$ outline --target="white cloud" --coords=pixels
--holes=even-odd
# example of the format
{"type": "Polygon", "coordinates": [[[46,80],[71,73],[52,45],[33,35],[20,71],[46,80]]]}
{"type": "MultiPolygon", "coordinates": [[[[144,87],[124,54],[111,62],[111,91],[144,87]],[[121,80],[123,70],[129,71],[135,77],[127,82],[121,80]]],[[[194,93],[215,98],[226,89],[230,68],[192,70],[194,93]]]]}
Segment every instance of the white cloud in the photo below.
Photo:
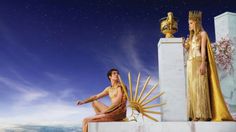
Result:
{"type": "Polygon", "coordinates": [[[48,92],[46,91],[31,85],[18,82],[14,80],[4,77],[0,76],[0,83],[2,83],[9,88],[15,90],[18,96],[17,95],[18,100],[20,97],[21,102],[28,103],[43,97],[46,97],[48,94],[48,92]]]}
{"type": "Polygon", "coordinates": [[[60,93],[59,97],[61,98],[65,98],[69,97],[73,94],[74,90],[71,88],[66,88],[63,90],[59,91],[59,95],[60,93]]]}
{"type": "Polygon", "coordinates": [[[110,64],[115,66],[121,71],[123,71],[127,73],[129,72],[134,73],[137,75],[139,71],[142,74],[148,74],[152,76],[152,77],[156,77],[157,76],[157,72],[155,66],[145,65],[145,60],[141,59],[141,57],[140,57],[142,53],[138,52],[137,47],[136,49],[139,40],[137,39],[139,39],[135,34],[130,31],[129,33],[124,34],[124,36],[121,36],[120,40],[118,42],[120,47],[108,50],[104,49],[106,51],[98,51],[94,49],[94,51],[98,60],[105,64],[105,66],[109,65],[110,64]],[[119,55],[118,52],[117,52],[119,49],[119,55]]]}
{"type": "MultiPolygon", "coordinates": [[[[143,71],[147,73],[149,73],[151,72],[147,69],[149,68],[148,66],[144,66],[143,64],[143,60],[140,59],[140,54],[138,53],[135,45],[137,44],[137,39],[135,35],[133,33],[129,33],[127,36],[123,36],[123,38],[122,38],[120,43],[121,43],[122,48],[126,56],[127,60],[124,60],[124,62],[129,62],[132,66],[133,70],[134,68],[136,72],[143,71]]],[[[123,59],[125,58],[120,58],[123,59]]]]}
{"type": "Polygon", "coordinates": [[[46,103],[38,104],[22,107],[20,109],[16,110],[11,113],[13,116],[6,117],[0,119],[0,124],[11,125],[11,124],[22,125],[66,125],[77,124],[81,124],[82,119],[93,114],[95,114],[90,111],[93,110],[89,107],[82,106],[77,108],[77,106],[60,102],[48,102],[46,103]]]}
{"type": "Polygon", "coordinates": [[[41,90],[31,90],[33,91],[28,91],[23,94],[24,101],[29,102],[33,102],[31,101],[37,100],[41,98],[46,97],[48,94],[48,92],[41,90]]]}
{"type": "Polygon", "coordinates": [[[9,105],[13,105],[6,111],[0,114],[6,114],[10,116],[2,116],[0,119],[0,128],[17,125],[48,125],[46,126],[55,125],[81,125],[83,118],[94,115],[95,114],[93,110],[89,104],[78,107],[73,101],[69,102],[62,99],[69,96],[73,93],[73,89],[67,89],[61,90],[60,94],[57,96],[53,93],[41,89],[35,86],[31,86],[17,82],[5,77],[0,77],[0,82],[11,88],[21,93],[16,97],[20,99],[9,105]],[[34,103],[35,100],[39,100],[40,102],[34,103]]]}
{"type": "Polygon", "coordinates": [[[8,95],[15,99],[13,102],[8,102],[4,105],[5,107],[1,110],[0,117],[1,115],[0,122],[0,128],[6,126],[10,126],[15,124],[22,125],[50,125],[61,124],[66,125],[77,124],[81,124],[83,118],[90,116],[94,114],[93,109],[89,106],[83,106],[77,107],[74,101],[67,101],[63,99],[69,97],[73,92],[73,90],[68,88],[62,89],[58,93],[50,92],[30,83],[24,84],[26,83],[18,81],[6,77],[0,76],[0,83],[4,84],[8,88],[12,89],[15,93],[9,93],[8,95]]]}
{"type": "Polygon", "coordinates": [[[49,78],[53,80],[54,81],[68,81],[68,79],[60,75],[54,73],[48,72],[43,73],[49,78]]]}

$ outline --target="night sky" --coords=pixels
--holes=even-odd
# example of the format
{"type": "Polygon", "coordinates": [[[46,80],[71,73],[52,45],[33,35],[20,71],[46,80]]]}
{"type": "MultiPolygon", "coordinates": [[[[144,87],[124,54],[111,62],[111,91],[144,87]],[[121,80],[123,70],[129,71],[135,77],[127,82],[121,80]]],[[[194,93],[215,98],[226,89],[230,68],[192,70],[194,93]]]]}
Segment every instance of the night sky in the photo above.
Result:
{"type": "MultiPolygon", "coordinates": [[[[109,83],[106,74],[109,69],[113,67],[119,69],[123,80],[127,80],[127,73],[130,71],[135,78],[140,71],[144,80],[147,75],[152,75],[153,82],[158,80],[157,44],[162,35],[159,28],[159,19],[167,16],[167,12],[172,11],[179,21],[179,31],[174,35],[177,37],[186,37],[188,33],[188,10],[201,10],[203,13],[203,24],[204,28],[208,33],[211,40],[215,42],[214,21],[214,17],[227,11],[232,12],[236,12],[235,2],[227,0],[215,0],[209,1],[205,0],[200,3],[196,1],[160,0],[72,0],[0,0],[0,118],[0,122],[15,123],[66,123],[80,123],[81,119],[87,116],[94,114],[89,103],[79,108],[74,104],[77,99],[83,99],[102,91],[109,83]]],[[[107,104],[109,104],[108,99],[103,99],[107,104]]]]}

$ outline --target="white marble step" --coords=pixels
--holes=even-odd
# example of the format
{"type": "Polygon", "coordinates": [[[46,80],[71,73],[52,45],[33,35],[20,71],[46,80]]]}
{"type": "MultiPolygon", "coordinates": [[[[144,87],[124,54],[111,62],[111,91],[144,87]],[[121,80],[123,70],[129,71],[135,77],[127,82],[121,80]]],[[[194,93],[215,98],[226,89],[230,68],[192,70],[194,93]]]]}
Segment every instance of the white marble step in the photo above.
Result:
{"type": "Polygon", "coordinates": [[[236,132],[236,122],[156,122],[139,123],[135,122],[101,122],[97,123],[89,123],[89,132],[236,132]]]}

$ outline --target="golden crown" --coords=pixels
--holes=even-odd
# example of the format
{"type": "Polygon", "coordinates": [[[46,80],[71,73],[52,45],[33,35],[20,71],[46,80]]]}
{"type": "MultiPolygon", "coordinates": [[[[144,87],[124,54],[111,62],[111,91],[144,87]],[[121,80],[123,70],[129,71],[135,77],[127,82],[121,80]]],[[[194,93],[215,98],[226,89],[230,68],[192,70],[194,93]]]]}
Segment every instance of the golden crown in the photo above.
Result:
{"type": "Polygon", "coordinates": [[[200,11],[189,11],[189,19],[192,20],[200,22],[202,21],[202,12],[200,11]]]}

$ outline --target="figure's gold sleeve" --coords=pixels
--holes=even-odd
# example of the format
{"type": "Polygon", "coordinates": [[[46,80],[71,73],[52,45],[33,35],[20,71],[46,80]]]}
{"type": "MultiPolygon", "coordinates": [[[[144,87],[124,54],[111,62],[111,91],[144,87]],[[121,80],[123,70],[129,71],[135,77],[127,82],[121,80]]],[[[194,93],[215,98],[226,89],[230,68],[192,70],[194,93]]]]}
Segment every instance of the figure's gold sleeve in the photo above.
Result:
{"type": "Polygon", "coordinates": [[[224,98],[221,91],[220,84],[216,67],[216,65],[213,52],[212,51],[211,45],[208,35],[207,38],[207,59],[209,64],[208,66],[209,74],[208,72],[209,84],[211,105],[212,117],[212,121],[232,121],[233,119],[228,109],[224,100],[224,98]]]}

